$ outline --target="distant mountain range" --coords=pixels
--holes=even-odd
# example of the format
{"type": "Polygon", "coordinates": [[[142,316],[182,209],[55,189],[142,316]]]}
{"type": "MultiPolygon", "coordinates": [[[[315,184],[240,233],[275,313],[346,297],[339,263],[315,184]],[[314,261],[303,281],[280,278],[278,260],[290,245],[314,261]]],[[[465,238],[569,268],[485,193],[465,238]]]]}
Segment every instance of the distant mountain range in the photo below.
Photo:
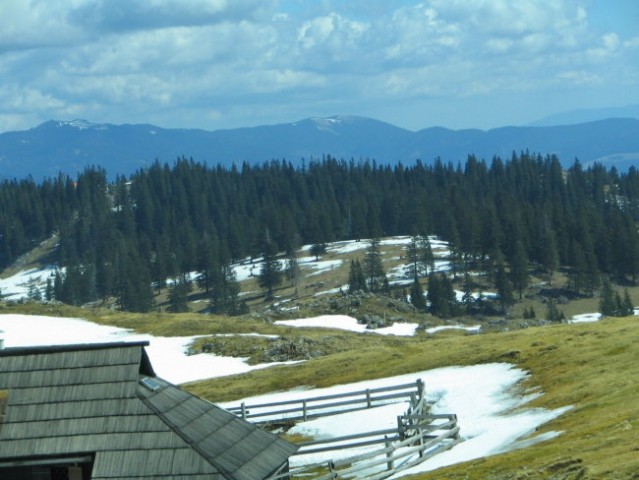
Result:
{"type": "Polygon", "coordinates": [[[30,175],[37,180],[63,173],[74,176],[88,165],[103,166],[110,176],[127,175],[158,160],[170,163],[182,156],[212,165],[219,164],[225,166],[260,163],[272,160],[286,160],[295,165],[328,155],[340,159],[371,159],[383,164],[412,163],[418,158],[428,165],[438,157],[445,161],[464,162],[469,153],[487,161],[497,156],[507,160],[515,152],[527,151],[543,154],[556,154],[566,167],[577,158],[585,165],[597,162],[623,170],[632,165],[639,165],[639,118],[613,118],[571,125],[507,127],[490,130],[452,130],[436,127],[413,132],[373,119],[354,116],[336,116],[327,118],[309,118],[294,123],[227,130],[208,131],[191,129],[167,129],[145,124],[129,125],[96,124],[82,120],[66,121],[49,121],[29,130],[0,133],[0,178],[22,178],[30,175]]]}

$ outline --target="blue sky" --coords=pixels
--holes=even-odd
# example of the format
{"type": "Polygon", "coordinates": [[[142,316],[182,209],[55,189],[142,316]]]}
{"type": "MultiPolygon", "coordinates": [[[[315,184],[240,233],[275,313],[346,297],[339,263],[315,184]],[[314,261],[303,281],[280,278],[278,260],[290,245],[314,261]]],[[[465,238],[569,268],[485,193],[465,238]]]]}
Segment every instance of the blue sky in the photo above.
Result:
{"type": "Polygon", "coordinates": [[[122,123],[150,123],[165,127],[216,129],[292,122],[306,117],[344,114],[368,116],[414,130],[434,126],[487,129],[507,125],[525,125],[547,115],[575,109],[613,107],[639,104],[639,0],[630,0],[183,0],[0,0],[0,131],[27,129],[49,119],[66,120],[80,118],[95,122],[122,123]]]}

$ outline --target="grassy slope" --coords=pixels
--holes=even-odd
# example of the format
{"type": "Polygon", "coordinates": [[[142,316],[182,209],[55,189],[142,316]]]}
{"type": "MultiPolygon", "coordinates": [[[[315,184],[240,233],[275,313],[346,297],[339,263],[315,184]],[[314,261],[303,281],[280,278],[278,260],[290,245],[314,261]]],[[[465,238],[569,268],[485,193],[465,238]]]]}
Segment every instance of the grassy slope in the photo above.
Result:
{"type": "Polygon", "coordinates": [[[230,400],[253,394],[308,385],[325,386],[424,370],[436,367],[494,362],[509,362],[531,372],[525,387],[539,387],[545,393],[531,405],[550,408],[572,405],[573,409],[540,430],[564,431],[559,437],[522,450],[478,460],[415,477],[421,479],[637,479],[639,470],[639,367],[637,352],[639,341],[639,318],[607,319],[598,323],[548,326],[501,333],[470,335],[449,332],[409,339],[294,329],[259,322],[193,314],[174,315],[164,314],[137,315],[59,306],[46,306],[31,304],[10,306],[0,303],[0,313],[24,313],[81,317],[104,323],[160,334],[223,333],[253,331],[314,337],[334,335],[351,347],[349,351],[337,353],[292,366],[278,367],[186,385],[186,389],[213,401],[230,400]]]}
{"type": "MultiPolygon", "coordinates": [[[[541,388],[545,394],[535,401],[535,405],[551,408],[573,405],[573,410],[541,429],[565,431],[560,437],[523,450],[479,460],[414,478],[489,479],[571,479],[584,478],[639,479],[639,414],[638,355],[639,319],[609,319],[596,324],[562,325],[472,336],[452,332],[440,333],[435,338],[419,337],[414,339],[386,338],[375,335],[364,336],[347,333],[329,333],[325,330],[307,331],[275,326],[261,321],[189,314],[174,315],[161,313],[142,315],[103,310],[29,304],[9,306],[0,302],[0,313],[24,313],[85,318],[101,323],[129,328],[158,335],[184,335],[243,332],[275,333],[281,335],[304,335],[314,339],[332,336],[331,341],[348,344],[347,350],[290,367],[280,367],[188,385],[188,389],[213,401],[228,400],[254,394],[306,385],[326,386],[423,370],[443,366],[503,361],[515,364],[531,373],[527,386],[541,388]]],[[[305,279],[301,291],[311,299],[314,292],[343,284],[347,269],[343,269],[305,279]],[[319,280],[325,283],[320,287],[310,287],[319,280]]],[[[560,307],[568,315],[596,310],[597,299],[583,299],[560,307]]],[[[535,299],[534,307],[543,316],[544,306],[535,299]]],[[[362,256],[362,251],[343,257],[345,266],[351,257],[362,256]]],[[[388,256],[400,254],[401,248],[388,248],[388,256]]],[[[287,298],[291,293],[284,288],[277,293],[287,298]]],[[[630,291],[634,299],[639,295],[639,286],[630,291]]],[[[255,306],[265,306],[259,296],[254,300],[255,306]]],[[[524,309],[525,303],[516,305],[515,310],[524,309]]]]}
{"type": "Polygon", "coordinates": [[[450,365],[466,365],[489,362],[510,362],[530,372],[526,387],[540,387],[545,394],[533,402],[534,406],[553,408],[572,405],[571,411],[542,428],[540,432],[547,430],[564,431],[560,437],[528,448],[467,463],[414,477],[421,479],[562,479],[639,478],[639,400],[639,364],[637,360],[637,343],[639,339],[639,320],[635,318],[610,319],[594,324],[563,325],[475,336],[452,335],[433,339],[417,339],[407,342],[390,339],[383,345],[316,359],[300,365],[253,372],[241,376],[224,378],[188,385],[188,389],[213,401],[222,401],[246,395],[307,385],[325,386],[369,378],[382,377],[450,365]]]}

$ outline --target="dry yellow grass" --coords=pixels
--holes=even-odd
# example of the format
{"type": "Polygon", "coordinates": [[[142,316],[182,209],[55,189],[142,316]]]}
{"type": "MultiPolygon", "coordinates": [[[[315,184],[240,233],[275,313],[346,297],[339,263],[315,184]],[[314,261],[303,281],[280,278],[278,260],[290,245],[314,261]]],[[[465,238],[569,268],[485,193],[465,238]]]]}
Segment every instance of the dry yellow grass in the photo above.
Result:
{"type": "Polygon", "coordinates": [[[525,387],[540,387],[545,394],[533,402],[533,406],[552,408],[572,405],[572,410],[540,429],[564,432],[559,437],[525,449],[481,459],[412,478],[419,479],[634,479],[639,471],[639,367],[637,352],[639,337],[639,319],[634,318],[609,319],[593,324],[556,325],[504,333],[413,340],[409,342],[388,341],[385,345],[361,349],[312,360],[304,364],[253,372],[242,376],[222,378],[188,385],[188,389],[213,401],[227,400],[253,394],[305,385],[323,386],[400,374],[444,366],[496,362],[513,363],[531,373],[525,387]]]}

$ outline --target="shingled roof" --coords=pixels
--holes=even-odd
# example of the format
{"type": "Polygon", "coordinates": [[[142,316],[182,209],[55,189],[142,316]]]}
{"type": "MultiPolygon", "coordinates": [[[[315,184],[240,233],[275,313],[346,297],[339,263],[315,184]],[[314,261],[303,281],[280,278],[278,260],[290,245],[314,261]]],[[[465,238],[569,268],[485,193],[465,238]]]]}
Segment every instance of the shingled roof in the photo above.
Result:
{"type": "Polygon", "coordinates": [[[144,348],[148,342],[137,342],[5,349],[0,351],[0,478],[3,470],[31,465],[67,464],[92,465],[90,475],[76,478],[106,479],[183,478],[194,479],[260,480],[287,466],[288,458],[297,447],[157,377],[144,348]]]}

